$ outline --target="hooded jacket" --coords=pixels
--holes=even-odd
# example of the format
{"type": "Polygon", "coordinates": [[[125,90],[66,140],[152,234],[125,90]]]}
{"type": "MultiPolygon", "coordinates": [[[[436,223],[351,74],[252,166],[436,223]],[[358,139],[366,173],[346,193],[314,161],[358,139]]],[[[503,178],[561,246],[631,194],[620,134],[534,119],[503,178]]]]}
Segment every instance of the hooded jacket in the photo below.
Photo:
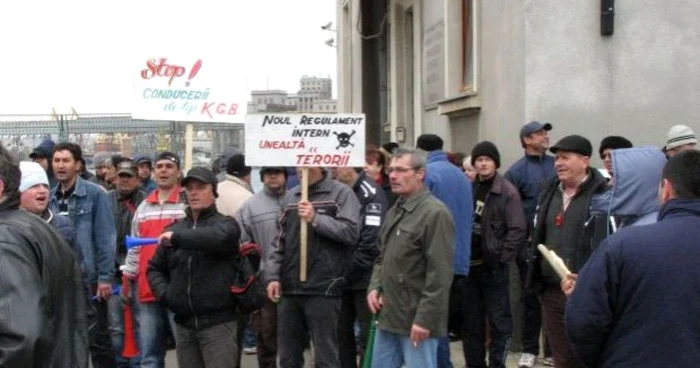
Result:
{"type": "MultiPolygon", "coordinates": [[[[596,216],[614,216],[622,219],[621,226],[633,226],[644,225],[656,222],[660,206],[657,198],[658,186],[661,180],[663,168],[667,161],[663,153],[655,147],[638,147],[640,148],[618,149],[612,151],[612,161],[614,177],[613,184],[606,192],[593,196],[591,213],[596,216]]],[[[614,232],[609,229],[606,234],[614,232]]]]}

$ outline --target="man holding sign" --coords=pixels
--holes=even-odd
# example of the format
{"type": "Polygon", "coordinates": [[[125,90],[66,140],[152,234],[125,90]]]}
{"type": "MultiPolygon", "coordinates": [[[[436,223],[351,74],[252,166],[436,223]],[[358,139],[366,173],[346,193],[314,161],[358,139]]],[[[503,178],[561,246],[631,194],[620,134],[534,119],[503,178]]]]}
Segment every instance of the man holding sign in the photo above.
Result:
{"type": "Polygon", "coordinates": [[[266,272],[268,297],[274,301],[280,301],[279,316],[279,350],[280,368],[301,368],[303,364],[303,352],[307,334],[312,338],[316,367],[339,367],[338,338],[338,324],[346,278],[353,261],[353,251],[358,241],[360,205],[351,188],[334,180],[323,167],[311,167],[298,170],[308,170],[308,201],[302,200],[302,187],[298,186],[290,190],[283,201],[283,213],[280,222],[281,231],[276,243],[276,248],[266,272]],[[300,225],[302,221],[308,223],[306,281],[300,281],[301,246],[300,225]]]}

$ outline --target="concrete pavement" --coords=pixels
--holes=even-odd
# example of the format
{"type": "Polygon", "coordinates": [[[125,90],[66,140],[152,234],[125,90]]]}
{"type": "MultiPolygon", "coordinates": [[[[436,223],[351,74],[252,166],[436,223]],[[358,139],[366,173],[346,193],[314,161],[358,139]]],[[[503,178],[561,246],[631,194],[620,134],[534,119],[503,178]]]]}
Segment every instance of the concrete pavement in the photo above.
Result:
{"type": "MultiPolygon", "coordinates": [[[[465,366],[461,343],[452,343],[451,348],[453,364],[455,368],[462,368],[465,366]]],[[[254,368],[258,367],[256,357],[255,355],[243,355],[242,368],[254,368]]],[[[166,368],[178,368],[174,349],[168,352],[166,360],[166,368]]],[[[511,352],[508,356],[507,363],[507,368],[517,368],[517,360],[519,357],[520,353],[515,353],[511,352]]],[[[308,353],[305,367],[310,368],[314,367],[311,360],[310,357],[308,353]]],[[[540,365],[536,365],[537,368],[545,368],[545,366],[540,365]]]]}

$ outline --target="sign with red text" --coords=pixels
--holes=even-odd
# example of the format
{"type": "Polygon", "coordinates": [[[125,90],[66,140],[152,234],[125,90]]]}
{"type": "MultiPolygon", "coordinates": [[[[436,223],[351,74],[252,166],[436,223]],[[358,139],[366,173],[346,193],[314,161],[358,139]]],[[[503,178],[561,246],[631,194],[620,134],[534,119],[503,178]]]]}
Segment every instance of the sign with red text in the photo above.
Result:
{"type": "Polygon", "coordinates": [[[255,114],[246,116],[245,127],[245,157],[247,166],[329,167],[363,167],[365,162],[365,114],[255,114]]]}
{"type": "Polygon", "coordinates": [[[237,97],[236,82],[229,71],[225,70],[225,63],[199,58],[183,58],[155,57],[148,59],[144,59],[135,75],[132,117],[136,119],[196,122],[220,122],[243,123],[244,119],[237,97]]]}

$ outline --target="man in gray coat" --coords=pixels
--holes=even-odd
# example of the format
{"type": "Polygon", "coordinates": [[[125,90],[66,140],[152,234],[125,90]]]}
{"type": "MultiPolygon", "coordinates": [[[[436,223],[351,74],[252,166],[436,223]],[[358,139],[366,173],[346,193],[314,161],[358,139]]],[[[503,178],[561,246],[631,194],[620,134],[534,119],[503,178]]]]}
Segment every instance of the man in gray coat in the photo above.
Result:
{"type": "MultiPolygon", "coordinates": [[[[264,188],[244,203],[239,211],[237,218],[242,230],[241,239],[242,243],[252,242],[262,247],[263,262],[260,269],[265,270],[274,250],[273,246],[278,232],[277,227],[282,208],[282,202],[286,189],[286,182],[287,174],[284,167],[263,167],[260,171],[261,180],[264,184],[264,188]]],[[[253,314],[253,322],[256,332],[258,364],[260,368],[277,368],[277,304],[268,299],[262,309],[253,314]]]]}
{"type": "Polygon", "coordinates": [[[360,206],[357,197],[347,185],[334,181],[326,170],[319,167],[310,167],[308,171],[308,201],[301,200],[301,187],[297,186],[288,191],[283,202],[283,214],[280,220],[281,231],[272,261],[266,265],[267,291],[270,299],[275,300],[281,297],[279,311],[279,351],[281,368],[300,368],[304,365],[303,351],[308,333],[314,346],[315,367],[339,367],[338,336],[337,330],[343,294],[353,259],[353,252],[359,237],[359,220],[360,206]],[[301,221],[305,221],[308,227],[306,272],[308,278],[304,281],[300,281],[300,227],[301,221]]]}

